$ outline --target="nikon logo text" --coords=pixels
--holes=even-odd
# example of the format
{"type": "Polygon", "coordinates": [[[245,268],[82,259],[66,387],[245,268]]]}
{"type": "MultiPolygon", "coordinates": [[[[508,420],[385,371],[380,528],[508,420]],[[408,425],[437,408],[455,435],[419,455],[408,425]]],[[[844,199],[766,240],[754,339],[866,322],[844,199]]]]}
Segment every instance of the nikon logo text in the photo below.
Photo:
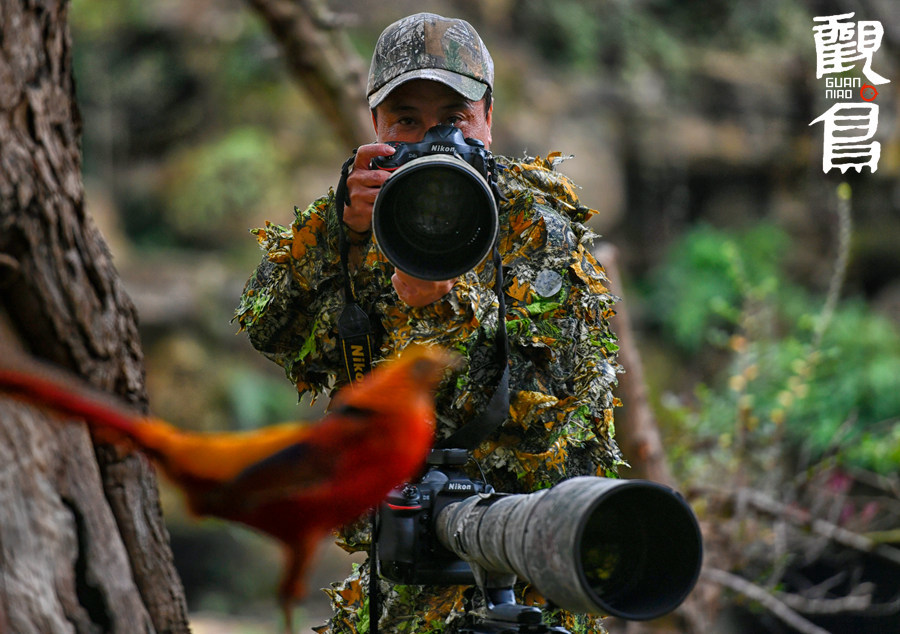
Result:
{"type": "Polygon", "coordinates": [[[363,345],[352,344],[350,347],[350,353],[352,368],[353,379],[358,381],[362,379],[364,375],[366,364],[366,357],[363,345]]]}
{"type": "Polygon", "coordinates": [[[430,151],[432,152],[449,153],[453,153],[455,150],[455,146],[445,145],[436,143],[432,145],[430,151]]]}
{"type": "Polygon", "coordinates": [[[473,486],[471,483],[449,482],[446,488],[450,491],[469,491],[473,490],[473,486]]]}

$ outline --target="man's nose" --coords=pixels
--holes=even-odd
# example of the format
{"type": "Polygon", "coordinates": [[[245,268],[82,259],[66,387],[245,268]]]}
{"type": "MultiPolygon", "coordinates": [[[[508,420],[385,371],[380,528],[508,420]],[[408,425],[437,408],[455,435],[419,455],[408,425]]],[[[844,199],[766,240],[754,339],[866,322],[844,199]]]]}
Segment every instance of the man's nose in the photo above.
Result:
{"type": "Polygon", "coordinates": [[[439,118],[435,117],[433,118],[427,118],[423,120],[424,127],[423,134],[435,126],[440,124],[443,122],[439,118]]]}

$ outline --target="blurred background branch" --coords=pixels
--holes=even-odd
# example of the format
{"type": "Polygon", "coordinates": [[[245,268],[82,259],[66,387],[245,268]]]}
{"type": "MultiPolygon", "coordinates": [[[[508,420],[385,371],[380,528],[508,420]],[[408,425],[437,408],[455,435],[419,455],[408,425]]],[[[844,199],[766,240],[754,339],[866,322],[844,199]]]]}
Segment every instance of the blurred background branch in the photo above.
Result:
{"type": "Polygon", "coordinates": [[[370,115],[364,99],[368,66],[351,44],[346,29],[357,24],[358,17],[351,13],[340,14],[332,12],[322,0],[247,0],[264,20],[281,47],[284,61],[297,85],[308,93],[324,119],[329,122],[334,132],[343,143],[351,148],[374,140],[374,133],[370,115]]]}

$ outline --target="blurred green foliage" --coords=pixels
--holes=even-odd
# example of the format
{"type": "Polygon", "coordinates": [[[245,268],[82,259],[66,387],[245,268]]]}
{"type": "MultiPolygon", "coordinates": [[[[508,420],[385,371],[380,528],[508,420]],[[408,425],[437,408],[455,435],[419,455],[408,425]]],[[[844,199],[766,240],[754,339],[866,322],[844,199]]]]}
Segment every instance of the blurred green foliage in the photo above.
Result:
{"type": "Polygon", "coordinates": [[[141,248],[174,247],[225,249],[232,245],[250,245],[248,218],[258,218],[277,205],[289,209],[291,177],[289,167],[304,155],[302,146],[289,140],[316,129],[308,138],[315,140],[322,136],[321,126],[307,116],[309,112],[276,56],[277,49],[263,23],[242,5],[232,7],[230,2],[201,10],[167,7],[177,13],[166,17],[166,3],[119,2],[115,6],[95,0],[80,0],[72,6],[73,51],[79,103],[87,122],[84,138],[85,175],[110,189],[128,237],[141,248]]]}
{"type": "Polygon", "coordinates": [[[861,300],[842,301],[831,316],[818,347],[814,347],[816,327],[824,300],[790,281],[785,271],[785,256],[791,243],[787,233],[772,224],[761,224],[742,231],[725,231],[701,225],[681,237],[653,278],[649,299],[664,337],[675,343],[684,364],[695,365],[703,355],[726,354],[726,360],[707,380],[697,385],[694,405],[681,408],[677,420],[689,442],[675,448],[678,458],[691,464],[691,470],[704,471],[712,454],[722,461],[757,461],[757,466],[798,452],[811,461],[835,453],[844,463],[884,473],[895,472],[900,460],[900,333],[895,324],[869,310],[861,300]],[[693,453],[696,445],[717,447],[710,453],[693,453]]]}
{"type": "Polygon", "coordinates": [[[284,180],[285,156],[281,154],[271,134],[260,128],[245,127],[232,129],[221,137],[202,145],[181,147],[170,161],[164,199],[160,217],[182,243],[194,246],[219,247],[246,227],[246,211],[265,200],[277,205],[278,198],[270,195],[274,192],[284,195],[279,186],[284,180]]]}
{"type": "Polygon", "coordinates": [[[651,298],[652,312],[660,317],[667,334],[683,350],[696,355],[706,345],[721,345],[735,329],[741,318],[744,299],[762,298],[777,290],[784,251],[789,237],[772,225],[762,224],[742,232],[726,232],[702,223],[694,228],[671,247],[666,260],[651,276],[651,298]]]}

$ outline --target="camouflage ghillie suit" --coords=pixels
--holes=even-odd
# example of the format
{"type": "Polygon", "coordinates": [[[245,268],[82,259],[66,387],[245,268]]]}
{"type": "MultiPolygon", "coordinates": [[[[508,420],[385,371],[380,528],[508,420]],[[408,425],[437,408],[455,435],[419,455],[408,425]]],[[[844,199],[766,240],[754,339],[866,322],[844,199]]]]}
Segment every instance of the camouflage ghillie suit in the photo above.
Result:
{"type": "MultiPolygon", "coordinates": [[[[554,169],[558,154],[547,158],[512,160],[498,156],[500,190],[507,199],[500,207],[500,249],[504,266],[510,372],[510,413],[502,427],[473,453],[496,491],[527,493],[576,475],[611,475],[622,460],[613,438],[613,388],[617,371],[615,337],[608,326],[613,304],[604,271],[586,248],[593,235],[583,224],[594,212],[579,203],[572,182],[554,169]]],[[[333,193],[299,210],[291,227],[269,225],[254,231],[266,255],[245,289],[235,316],[255,347],[283,367],[300,392],[315,395],[335,389],[344,380],[336,322],[344,306],[343,283],[338,250],[338,224],[333,193]]],[[[443,438],[482,412],[496,384],[494,334],[498,321],[493,266],[490,259],[458,279],[449,295],[423,308],[409,308],[399,300],[391,283],[392,267],[371,241],[360,246],[361,260],[350,270],[356,299],[379,325],[379,342],[382,353],[404,348],[413,341],[450,347],[462,353],[467,363],[440,386],[437,396],[437,436],[443,438]]],[[[385,632],[455,632],[478,605],[477,593],[466,587],[397,586],[382,582],[383,609],[380,624],[385,632]]],[[[327,591],[336,610],[330,623],[317,632],[368,632],[367,588],[368,564],[364,564],[342,583],[327,591]]],[[[601,620],[557,612],[552,619],[576,633],[603,633],[601,620]]],[[[344,531],[342,545],[349,550],[367,548],[368,532],[352,527],[344,531]]],[[[524,587],[520,600],[535,600],[524,587]]]]}

